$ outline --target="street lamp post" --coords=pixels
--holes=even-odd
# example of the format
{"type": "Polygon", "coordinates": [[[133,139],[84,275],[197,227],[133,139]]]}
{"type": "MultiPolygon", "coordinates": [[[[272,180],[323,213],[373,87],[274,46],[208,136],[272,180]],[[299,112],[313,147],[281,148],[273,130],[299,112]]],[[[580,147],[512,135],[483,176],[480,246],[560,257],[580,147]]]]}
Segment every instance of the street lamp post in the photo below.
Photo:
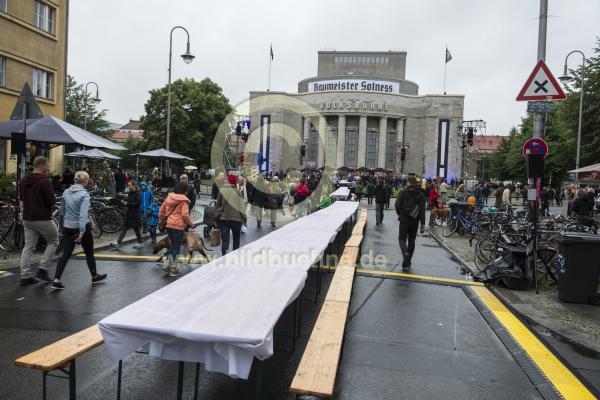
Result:
{"type": "Polygon", "coordinates": [[[88,112],[87,101],[88,85],[93,84],[96,88],[96,95],[93,101],[97,103],[101,102],[101,100],[99,97],[99,88],[97,83],[92,81],[87,83],[86,83],[85,87],[84,108],[85,106],[84,115],[84,125],[83,129],[86,130],[87,128],[87,116],[88,112]]]}
{"type": "MultiPolygon", "coordinates": [[[[581,73],[580,101],[579,104],[578,129],[577,143],[576,156],[576,170],[580,168],[580,155],[581,135],[582,123],[583,101],[584,94],[585,72],[585,63],[586,59],[584,53],[578,50],[574,50],[567,54],[565,59],[564,70],[564,74],[558,78],[565,83],[570,81],[573,79],[568,73],[567,64],[569,56],[574,53],[578,53],[582,56],[581,73]]],[[[576,187],[579,187],[579,172],[575,172],[575,183],[576,187]]]]}
{"type": "MultiPolygon", "coordinates": [[[[188,64],[192,62],[195,56],[190,53],[190,36],[188,30],[181,26],[176,26],[171,29],[170,34],[169,62],[168,71],[168,87],[167,110],[166,139],[166,150],[170,150],[170,132],[171,110],[171,86],[172,64],[172,42],[173,32],[177,29],[181,29],[186,32],[187,38],[187,42],[186,53],[181,56],[185,63],[188,64]]],[[[168,169],[168,159],[167,162],[167,171],[168,169]]]]}

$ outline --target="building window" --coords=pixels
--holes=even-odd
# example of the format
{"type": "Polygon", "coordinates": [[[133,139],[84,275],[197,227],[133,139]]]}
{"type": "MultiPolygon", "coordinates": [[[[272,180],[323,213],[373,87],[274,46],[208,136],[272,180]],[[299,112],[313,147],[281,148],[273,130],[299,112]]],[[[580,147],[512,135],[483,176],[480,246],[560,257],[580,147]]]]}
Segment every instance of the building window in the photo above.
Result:
{"type": "Polygon", "coordinates": [[[319,135],[317,130],[311,124],[308,143],[308,148],[309,152],[308,156],[308,160],[314,162],[318,162],[319,139],[319,135]]]}
{"type": "Polygon", "coordinates": [[[32,90],[34,95],[40,97],[50,99],[52,98],[52,74],[48,72],[41,70],[37,69],[33,69],[32,90]]]}
{"type": "Polygon", "coordinates": [[[330,129],[326,131],[326,163],[329,165],[336,165],[337,145],[337,129],[333,128],[335,129],[330,129]]]}
{"type": "Polygon", "coordinates": [[[34,15],[34,25],[43,30],[49,33],[54,34],[54,29],[55,9],[47,4],[39,0],[36,0],[34,4],[35,4],[34,15]]]}
{"type": "Polygon", "coordinates": [[[367,143],[366,166],[368,168],[377,168],[377,147],[378,131],[375,129],[369,129],[367,132],[367,143]]]}
{"type": "Polygon", "coordinates": [[[390,170],[394,169],[397,142],[396,144],[396,131],[388,131],[387,136],[386,147],[385,164],[385,168],[390,170]]]}
{"type": "Polygon", "coordinates": [[[0,0],[0,11],[5,12],[7,12],[7,0],[0,0]]]}
{"type": "Polygon", "coordinates": [[[347,128],[346,131],[346,135],[345,162],[346,166],[353,167],[357,167],[357,161],[358,139],[358,130],[355,128],[347,128]]]}
{"type": "Polygon", "coordinates": [[[5,85],[5,58],[1,56],[0,57],[0,87],[6,86],[5,85]]]}

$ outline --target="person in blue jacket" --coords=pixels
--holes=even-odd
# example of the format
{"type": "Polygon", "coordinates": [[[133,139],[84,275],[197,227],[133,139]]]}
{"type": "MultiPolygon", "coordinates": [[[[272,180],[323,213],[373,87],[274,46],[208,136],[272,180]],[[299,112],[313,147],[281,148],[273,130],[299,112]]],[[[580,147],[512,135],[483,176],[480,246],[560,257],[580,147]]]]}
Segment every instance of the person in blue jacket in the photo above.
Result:
{"type": "Polygon", "coordinates": [[[151,204],[148,209],[146,215],[146,222],[151,239],[152,244],[156,243],[156,232],[159,222],[158,213],[159,215],[160,206],[158,198],[154,197],[151,204]]]}
{"type": "Polygon", "coordinates": [[[141,189],[139,193],[140,195],[140,204],[139,208],[142,225],[142,233],[148,233],[148,225],[146,224],[147,216],[148,211],[152,203],[153,195],[152,191],[148,187],[147,181],[143,181],[139,184],[141,189]]]}

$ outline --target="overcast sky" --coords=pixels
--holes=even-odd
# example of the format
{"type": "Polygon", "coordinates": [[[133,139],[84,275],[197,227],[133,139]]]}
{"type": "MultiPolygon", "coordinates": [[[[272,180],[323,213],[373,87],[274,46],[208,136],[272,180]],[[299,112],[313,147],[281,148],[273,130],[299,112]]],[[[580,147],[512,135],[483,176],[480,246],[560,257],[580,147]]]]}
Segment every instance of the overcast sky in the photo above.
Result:
{"type": "MultiPolygon", "coordinates": [[[[453,56],[447,70],[447,93],[465,94],[464,119],[482,119],[487,121],[487,134],[504,134],[521,119],[526,104],[514,100],[536,62],[539,6],[539,0],[504,0],[495,2],[476,0],[371,0],[367,1],[309,0],[298,1],[274,0],[265,1],[133,0],[70,0],[69,52],[68,71],[81,83],[95,81],[100,85],[101,108],[107,108],[110,122],[124,123],[143,114],[149,90],[166,84],[170,29],[176,25],[185,26],[190,31],[192,52],[197,58],[188,66],[177,56],[185,52],[185,32],[176,30],[174,37],[173,79],[189,77],[199,80],[209,77],[220,85],[233,105],[247,100],[249,90],[266,90],[268,82],[269,45],[273,43],[272,90],[297,92],[297,81],[316,75],[318,50],[327,49],[365,51],[404,50],[408,52],[406,79],[418,83],[420,94],[442,93],[445,43],[453,56]]],[[[589,57],[600,33],[600,0],[550,0],[546,60],[555,77],[561,75],[565,54],[574,49],[582,50],[589,57]]],[[[576,68],[581,60],[574,54],[569,60],[569,65],[576,68]]]]}

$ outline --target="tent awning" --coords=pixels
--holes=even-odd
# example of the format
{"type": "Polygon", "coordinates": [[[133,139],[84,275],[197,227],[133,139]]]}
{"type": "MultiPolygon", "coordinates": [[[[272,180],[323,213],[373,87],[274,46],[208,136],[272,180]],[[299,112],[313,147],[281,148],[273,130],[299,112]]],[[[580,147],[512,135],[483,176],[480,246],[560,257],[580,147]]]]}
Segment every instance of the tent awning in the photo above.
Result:
{"type": "Polygon", "coordinates": [[[102,159],[121,160],[122,158],[103,151],[98,149],[90,149],[88,150],[84,150],[65,154],[65,156],[70,157],[83,158],[98,159],[102,159]]]}
{"type": "MultiPolygon", "coordinates": [[[[27,141],[55,144],[76,144],[88,147],[99,148],[103,148],[113,150],[126,150],[126,148],[71,124],[52,116],[48,116],[38,119],[31,119],[27,120],[27,141]]],[[[23,120],[10,120],[8,121],[0,122],[0,138],[10,139],[13,132],[22,132],[23,120]]]]}
{"type": "Polygon", "coordinates": [[[186,156],[175,153],[161,148],[161,149],[143,152],[134,154],[137,156],[143,157],[158,158],[173,160],[193,160],[186,156]]]}
{"type": "Polygon", "coordinates": [[[585,167],[581,167],[581,168],[568,171],[568,173],[573,173],[592,172],[600,172],[600,163],[598,163],[596,164],[590,165],[585,167]]]}

